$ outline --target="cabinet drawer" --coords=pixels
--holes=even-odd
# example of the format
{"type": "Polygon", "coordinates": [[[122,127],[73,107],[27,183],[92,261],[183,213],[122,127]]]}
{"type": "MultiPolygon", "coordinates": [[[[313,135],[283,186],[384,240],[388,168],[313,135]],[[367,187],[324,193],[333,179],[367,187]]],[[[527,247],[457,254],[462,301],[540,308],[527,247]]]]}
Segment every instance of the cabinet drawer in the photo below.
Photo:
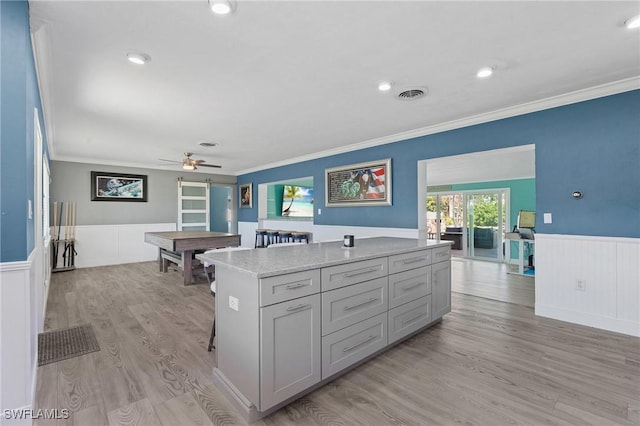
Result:
{"type": "Polygon", "coordinates": [[[311,270],[260,279],[260,306],[265,306],[320,292],[320,269],[311,270]]]}
{"type": "Polygon", "coordinates": [[[389,273],[393,274],[421,267],[427,266],[431,264],[431,258],[432,250],[422,250],[420,251],[406,253],[389,257],[389,273]]]}
{"type": "Polygon", "coordinates": [[[374,353],[383,348],[387,345],[387,313],[385,312],[322,338],[322,379],[325,379],[340,371],[358,361],[374,353]]]}
{"type": "Polygon", "coordinates": [[[393,308],[427,295],[431,293],[431,266],[419,268],[407,271],[389,276],[389,309],[393,308]]]}
{"type": "Polygon", "coordinates": [[[390,310],[388,313],[388,329],[389,334],[388,338],[390,344],[416,331],[425,326],[431,322],[431,295],[429,295],[413,301],[390,310]]]}
{"type": "Polygon", "coordinates": [[[338,288],[357,283],[385,276],[387,275],[388,268],[387,257],[356,262],[324,268],[321,271],[321,280],[322,291],[332,290],[338,288]]]}
{"type": "Polygon", "coordinates": [[[387,311],[388,307],[387,299],[388,295],[388,281],[387,276],[373,280],[353,285],[322,293],[322,336],[326,335],[371,317],[387,311]]]}
{"type": "Polygon", "coordinates": [[[449,260],[451,256],[450,255],[450,244],[447,245],[447,246],[431,249],[432,255],[431,253],[432,263],[435,263],[449,260]]]}

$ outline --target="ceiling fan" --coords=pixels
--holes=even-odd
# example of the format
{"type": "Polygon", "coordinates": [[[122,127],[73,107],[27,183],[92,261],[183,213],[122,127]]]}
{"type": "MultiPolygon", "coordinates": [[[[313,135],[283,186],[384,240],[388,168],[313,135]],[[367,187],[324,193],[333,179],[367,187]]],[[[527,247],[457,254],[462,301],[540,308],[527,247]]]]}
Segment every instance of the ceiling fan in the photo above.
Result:
{"type": "Polygon", "coordinates": [[[190,152],[185,152],[184,154],[185,158],[181,161],[161,159],[160,160],[174,163],[181,164],[183,169],[188,170],[197,170],[198,167],[205,167],[220,168],[223,166],[217,165],[204,164],[206,160],[197,160],[190,158],[193,154],[190,152]]]}

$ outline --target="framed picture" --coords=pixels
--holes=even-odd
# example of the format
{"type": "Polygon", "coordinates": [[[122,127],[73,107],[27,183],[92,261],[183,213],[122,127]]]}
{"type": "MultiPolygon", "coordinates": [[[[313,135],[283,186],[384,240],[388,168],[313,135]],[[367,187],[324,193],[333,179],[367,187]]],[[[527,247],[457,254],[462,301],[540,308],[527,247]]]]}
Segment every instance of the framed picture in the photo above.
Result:
{"type": "Polygon", "coordinates": [[[325,169],[325,207],[364,206],[388,206],[392,205],[391,190],[391,158],[375,161],[325,169]]]}
{"type": "Polygon", "coordinates": [[[140,202],[147,202],[147,175],[123,174],[119,173],[91,171],[91,201],[117,201],[140,202]]]}
{"type": "Polygon", "coordinates": [[[252,183],[247,183],[239,185],[239,208],[252,208],[252,183]]]}

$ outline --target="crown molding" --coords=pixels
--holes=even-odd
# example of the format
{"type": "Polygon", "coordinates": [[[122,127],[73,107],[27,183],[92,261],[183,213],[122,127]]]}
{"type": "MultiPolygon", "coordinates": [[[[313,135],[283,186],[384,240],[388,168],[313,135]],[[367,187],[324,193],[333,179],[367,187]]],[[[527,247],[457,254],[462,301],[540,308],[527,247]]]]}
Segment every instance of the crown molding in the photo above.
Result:
{"type": "Polygon", "coordinates": [[[293,164],[357,150],[434,134],[498,120],[558,107],[634,90],[640,89],[640,75],[630,78],[600,85],[518,105],[421,128],[365,141],[290,159],[272,163],[259,167],[246,169],[236,172],[237,176],[277,167],[293,164]]]}

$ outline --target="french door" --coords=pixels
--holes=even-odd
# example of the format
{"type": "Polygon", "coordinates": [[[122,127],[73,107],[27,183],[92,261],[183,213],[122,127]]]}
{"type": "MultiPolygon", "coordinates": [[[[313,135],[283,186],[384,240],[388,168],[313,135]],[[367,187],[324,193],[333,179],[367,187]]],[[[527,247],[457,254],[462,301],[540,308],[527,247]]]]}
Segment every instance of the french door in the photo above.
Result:
{"type": "Polygon", "coordinates": [[[452,245],[453,255],[480,259],[501,261],[504,257],[503,246],[504,233],[508,229],[509,189],[492,189],[490,190],[459,191],[443,193],[433,193],[427,196],[427,225],[429,238],[453,241],[452,245]]]}

